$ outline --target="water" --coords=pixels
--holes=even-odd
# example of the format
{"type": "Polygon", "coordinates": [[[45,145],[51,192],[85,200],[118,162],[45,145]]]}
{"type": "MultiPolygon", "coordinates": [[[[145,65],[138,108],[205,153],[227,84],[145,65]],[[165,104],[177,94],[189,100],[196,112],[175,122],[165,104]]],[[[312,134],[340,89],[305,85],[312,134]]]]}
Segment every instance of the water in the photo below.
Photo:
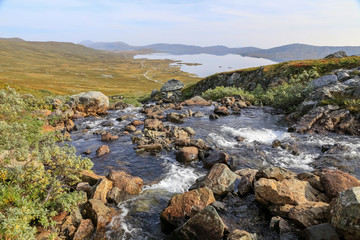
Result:
{"type": "MultiPolygon", "coordinates": [[[[190,166],[183,166],[176,161],[174,152],[164,152],[154,155],[146,153],[137,154],[131,140],[131,136],[122,134],[123,128],[134,119],[144,120],[144,115],[140,113],[140,108],[129,108],[121,111],[112,111],[104,118],[98,118],[92,117],[75,120],[78,130],[72,133],[72,143],[80,154],[86,150],[93,151],[89,156],[94,162],[94,171],[99,174],[106,175],[109,169],[121,170],[142,178],[145,184],[142,192],[139,196],[119,204],[122,214],[114,218],[107,233],[109,239],[162,239],[166,236],[160,231],[160,213],[166,207],[169,200],[174,194],[185,192],[194,183],[197,178],[206,174],[200,162],[190,166]],[[104,130],[119,136],[118,140],[104,143],[100,141],[100,135],[93,134],[100,130],[104,130]],[[96,149],[103,144],[109,145],[111,153],[99,158],[95,156],[96,149]],[[119,122],[115,119],[127,113],[131,116],[128,120],[119,122]]],[[[209,115],[213,112],[214,106],[204,107],[186,107],[182,110],[175,112],[202,111],[206,116],[199,118],[188,117],[181,126],[190,126],[196,131],[195,137],[204,139],[211,147],[225,150],[230,156],[230,164],[233,170],[249,167],[257,169],[268,166],[281,166],[296,172],[310,171],[323,167],[330,167],[339,168],[360,177],[360,143],[358,137],[344,136],[333,134],[324,135],[287,133],[288,124],[284,121],[284,115],[279,114],[270,108],[250,107],[242,110],[241,115],[232,115],[215,120],[209,120],[209,115]],[[286,149],[272,147],[273,140],[279,140],[297,149],[297,155],[286,149]],[[323,153],[322,147],[326,145],[332,146],[338,144],[340,150],[323,153]],[[240,136],[246,139],[240,142],[235,139],[240,136]]],[[[274,234],[268,230],[269,219],[262,211],[251,196],[243,198],[229,196],[223,201],[231,204],[230,210],[218,213],[224,218],[231,230],[238,228],[258,233],[259,239],[272,239],[265,237],[274,234]]],[[[165,122],[164,124],[177,125],[172,123],[165,122]]],[[[169,112],[174,110],[165,110],[165,114],[169,112]]],[[[137,128],[142,131],[143,126],[137,128]]]]}
{"type": "Polygon", "coordinates": [[[151,53],[153,54],[141,55],[137,55],[133,58],[139,59],[143,58],[152,59],[168,59],[182,62],[172,64],[176,66],[180,66],[182,71],[192,73],[200,77],[206,77],[216,73],[229,71],[246,68],[262,66],[266,65],[275,64],[276,62],[266,59],[261,58],[245,57],[235,54],[229,54],[221,56],[206,54],[180,55],[174,55],[166,53],[151,53]],[[187,65],[184,63],[197,63],[202,65],[187,65]]]}

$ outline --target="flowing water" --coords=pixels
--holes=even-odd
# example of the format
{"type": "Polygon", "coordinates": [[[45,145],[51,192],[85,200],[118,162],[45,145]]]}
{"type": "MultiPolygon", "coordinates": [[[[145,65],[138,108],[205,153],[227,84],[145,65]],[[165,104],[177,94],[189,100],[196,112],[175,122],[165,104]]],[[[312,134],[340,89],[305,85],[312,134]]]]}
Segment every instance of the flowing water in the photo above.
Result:
{"type": "MultiPolygon", "coordinates": [[[[128,108],[124,110],[112,111],[104,118],[90,117],[76,120],[77,131],[72,132],[72,145],[76,146],[79,154],[89,149],[92,153],[88,157],[94,161],[94,171],[99,174],[106,175],[110,169],[126,171],[132,175],[141,177],[144,181],[144,189],[140,195],[118,205],[122,212],[119,216],[115,217],[109,227],[108,235],[109,239],[162,239],[166,236],[161,232],[160,221],[160,214],[173,194],[185,192],[194,183],[197,178],[206,174],[200,162],[189,166],[180,165],[175,159],[175,152],[164,152],[154,155],[147,153],[137,154],[134,149],[135,145],[131,142],[131,135],[122,135],[123,128],[133,120],[138,119],[142,120],[146,117],[140,113],[141,108],[128,108]],[[95,155],[96,149],[103,144],[97,131],[107,131],[119,136],[118,140],[105,143],[111,148],[111,153],[98,158],[95,155]],[[119,122],[115,119],[126,114],[133,116],[128,120],[119,122]]],[[[281,166],[297,172],[311,171],[325,166],[339,168],[360,177],[360,143],[358,137],[344,136],[333,134],[324,135],[287,133],[288,125],[284,120],[284,116],[270,108],[250,107],[242,110],[241,115],[232,115],[215,120],[210,120],[208,115],[213,112],[214,106],[209,107],[189,107],[177,112],[184,112],[189,109],[193,111],[202,111],[206,116],[199,118],[188,117],[181,126],[191,126],[196,132],[195,138],[201,138],[214,148],[224,149],[231,157],[230,164],[233,169],[238,169],[250,167],[258,169],[265,166],[281,166]],[[271,147],[275,139],[287,144],[292,148],[271,147]],[[237,141],[235,137],[244,137],[243,141],[237,141]]],[[[230,195],[223,200],[231,208],[226,211],[218,211],[230,229],[238,228],[257,233],[260,239],[274,239],[274,233],[268,230],[268,218],[256,204],[252,194],[243,198],[230,195]]],[[[165,124],[176,125],[167,121],[165,124]]]]}

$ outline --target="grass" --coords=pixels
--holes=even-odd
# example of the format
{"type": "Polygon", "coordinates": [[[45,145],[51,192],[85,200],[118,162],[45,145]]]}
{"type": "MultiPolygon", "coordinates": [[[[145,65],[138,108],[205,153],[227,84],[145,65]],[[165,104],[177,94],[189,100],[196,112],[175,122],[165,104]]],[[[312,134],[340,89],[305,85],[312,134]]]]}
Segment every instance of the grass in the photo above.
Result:
{"type": "Polygon", "coordinates": [[[180,71],[180,67],[169,65],[174,62],[170,60],[159,60],[133,59],[134,53],[130,52],[116,53],[96,50],[72,43],[50,42],[32,42],[22,41],[0,40],[0,89],[9,86],[17,89],[17,91],[24,92],[37,93],[34,95],[59,94],[74,94],[84,91],[97,90],[102,92],[107,95],[125,94],[133,96],[139,96],[149,92],[153,89],[159,89],[162,85],[149,80],[143,75],[148,72],[147,76],[152,79],[164,82],[170,79],[175,78],[186,83],[195,81],[200,79],[188,73],[180,71]]]}

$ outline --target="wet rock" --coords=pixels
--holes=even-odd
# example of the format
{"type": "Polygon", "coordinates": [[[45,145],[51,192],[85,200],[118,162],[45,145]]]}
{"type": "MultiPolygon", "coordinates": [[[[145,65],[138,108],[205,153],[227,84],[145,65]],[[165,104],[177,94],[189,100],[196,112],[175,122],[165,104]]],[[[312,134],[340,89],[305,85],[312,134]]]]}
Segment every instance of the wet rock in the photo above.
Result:
{"type": "Polygon", "coordinates": [[[124,172],[111,170],[107,177],[109,179],[113,182],[113,186],[119,188],[124,194],[137,195],[141,193],[143,185],[143,181],[141,178],[132,176],[124,172]]]}
{"type": "Polygon", "coordinates": [[[209,206],[204,209],[188,220],[185,224],[177,229],[169,235],[166,239],[169,240],[196,240],[194,239],[202,240],[206,240],[210,239],[215,240],[222,240],[226,229],[226,226],[217,212],[212,206],[209,206]]]}
{"type": "Polygon", "coordinates": [[[205,115],[205,114],[199,111],[197,111],[193,113],[192,116],[196,118],[204,117],[205,115]]]}
{"type": "Polygon", "coordinates": [[[238,177],[238,175],[233,172],[229,169],[227,165],[220,163],[218,163],[213,166],[210,171],[206,176],[202,184],[210,189],[217,195],[224,195],[234,190],[234,183],[235,181],[238,177]]]}
{"type": "Polygon", "coordinates": [[[209,117],[209,119],[214,120],[221,118],[216,114],[210,114],[209,117]]]}
{"type": "Polygon", "coordinates": [[[353,187],[360,186],[360,181],[358,180],[354,177],[346,173],[339,170],[333,170],[327,169],[322,171],[320,177],[320,181],[324,189],[327,196],[331,199],[335,197],[341,192],[348,189],[353,187]]]}
{"type": "Polygon", "coordinates": [[[132,123],[132,125],[136,127],[137,126],[144,125],[144,122],[140,120],[134,120],[132,123]]]}
{"type": "Polygon", "coordinates": [[[235,139],[239,142],[242,142],[246,140],[246,138],[241,136],[237,136],[235,139]]]}
{"type": "Polygon", "coordinates": [[[107,133],[101,136],[101,141],[113,141],[118,139],[118,136],[115,136],[108,132],[107,133]]]}
{"type": "Polygon", "coordinates": [[[107,198],[106,200],[107,194],[113,187],[113,182],[105,178],[100,179],[98,182],[95,186],[93,186],[92,192],[92,196],[91,198],[95,199],[100,200],[104,203],[107,203],[107,198]]]}
{"type": "Polygon", "coordinates": [[[233,231],[227,236],[226,240],[254,240],[253,235],[243,230],[238,230],[238,229],[233,231]]]}
{"type": "Polygon", "coordinates": [[[259,170],[256,174],[256,179],[258,180],[261,178],[274,179],[280,181],[286,179],[290,179],[297,175],[295,173],[283,168],[279,167],[269,167],[259,170]]]}
{"type": "Polygon", "coordinates": [[[128,132],[135,132],[136,131],[136,127],[130,124],[126,126],[124,130],[128,132]]]}
{"type": "Polygon", "coordinates": [[[196,96],[183,102],[182,105],[189,106],[210,106],[212,104],[211,101],[208,101],[199,96],[196,96]]]}
{"type": "Polygon", "coordinates": [[[225,116],[230,115],[230,113],[228,109],[224,106],[219,106],[214,109],[214,113],[218,115],[222,115],[225,116]]]}
{"type": "Polygon", "coordinates": [[[101,123],[101,126],[105,127],[109,127],[114,126],[114,123],[111,121],[105,121],[101,123]]]}
{"type": "Polygon", "coordinates": [[[168,207],[162,212],[160,217],[162,226],[162,231],[168,233],[179,227],[184,224],[187,220],[203,209],[207,206],[215,202],[215,199],[213,193],[210,189],[206,188],[201,188],[180,194],[174,195],[169,202],[168,207]]]}
{"type": "Polygon", "coordinates": [[[108,108],[111,110],[122,110],[126,108],[130,107],[130,105],[126,103],[123,102],[123,101],[119,101],[113,104],[108,108]]]}
{"type": "Polygon", "coordinates": [[[84,92],[74,95],[71,96],[69,101],[68,104],[74,109],[80,112],[83,112],[87,114],[103,114],[109,107],[109,98],[102,93],[97,91],[91,91],[89,92],[84,92]]]}
{"type": "Polygon", "coordinates": [[[76,232],[75,232],[73,240],[83,240],[90,239],[90,238],[93,233],[94,229],[94,225],[91,220],[92,219],[83,219],[80,224],[76,232]]]}
{"type": "Polygon", "coordinates": [[[153,144],[149,144],[141,145],[137,146],[137,149],[142,149],[146,151],[153,151],[157,152],[161,151],[163,147],[161,146],[163,145],[155,143],[153,144]]]}
{"type": "Polygon", "coordinates": [[[196,133],[196,132],[193,128],[189,127],[184,127],[183,130],[187,132],[190,136],[194,136],[196,133]]]}
{"type": "Polygon", "coordinates": [[[174,79],[172,79],[168,81],[161,87],[161,92],[169,92],[181,90],[184,86],[184,82],[183,84],[181,81],[174,79]]]}
{"type": "Polygon", "coordinates": [[[227,153],[219,151],[212,151],[208,157],[207,157],[202,161],[205,168],[208,169],[212,168],[215,164],[219,163],[223,163],[225,164],[229,161],[229,157],[227,153]]]}
{"type": "Polygon", "coordinates": [[[110,150],[108,146],[107,145],[103,145],[97,149],[96,152],[97,157],[100,157],[106,154],[110,153],[110,150]]]}
{"type": "Polygon", "coordinates": [[[315,225],[311,227],[306,228],[304,231],[304,235],[306,240],[339,240],[339,237],[334,228],[328,223],[322,223],[324,224],[315,225]]]}
{"type": "Polygon", "coordinates": [[[330,220],[332,225],[338,233],[341,233],[346,240],[353,240],[360,239],[360,187],[355,187],[342,192],[335,198],[331,204],[330,209],[330,220]]]}
{"type": "Polygon", "coordinates": [[[160,120],[156,119],[146,119],[144,123],[145,127],[146,128],[152,130],[161,130],[163,128],[163,124],[160,120]]]}
{"type": "Polygon", "coordinates": [[[166,115],[167,122],[168,121],[174,123],[180,123],[178,124],[184,123],[184,116],[181,114],[175,113],[173,112],[166,115]]]}
{"type": "Polygon", "coordinates": [[[227,106],[225,107],[229,107],[235,104],[236,99],[233,97],[225,97],[221,99],[220,98],[220,102],[221,104],[227,106]]]}
{"type": "Polygon", "coordinates": [[[187,164],[193,161],[198,160],[198,156],[199,152],[198,148],[194,147],[184,147],[177,153],[176,158],[177,161],[182,163],[187,164]]]}

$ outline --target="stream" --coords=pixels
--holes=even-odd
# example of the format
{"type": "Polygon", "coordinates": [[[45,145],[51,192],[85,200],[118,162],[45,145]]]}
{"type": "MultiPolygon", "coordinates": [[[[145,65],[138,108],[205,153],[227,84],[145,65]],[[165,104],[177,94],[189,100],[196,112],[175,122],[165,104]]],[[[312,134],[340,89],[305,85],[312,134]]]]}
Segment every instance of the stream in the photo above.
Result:
{"type": "MultiPolygon", "coordinates": [[[[136,153],[131,139],[132,135],[122,135],[123,128],[135,119],[144,120],[145,116],[140,112],[141,108],[128,108],[123,110],[112,111],[104,117],[90,117],[76,120],[77,131],[72,132],[72,144],[80,154],[87,150],[91,151],[91,155],[83,155],[90,158],[94,163],[93,171],[98,174],[105,175],[112,169],[124,171],[134,176],[141,177],[144,181],[144,187],[141,194],[118,205],[121,210],[121,214],[113,218],[107,233],[108,239],[164,239],[166,235],[161,232],[160,221],[160,213],[167,205],[169,200],[174,194],[185,192],[197,179],[207,173],[200,162],[185,166],[176,161],[174,152],[163,151],[155,155],[147,153],[136,153]],[[105,143],[100,141],[99,131],[106,131],[118,136],[118,140],[106,143],[112,151],[108,154],[98,158],[95,153],[97,148],[105,143]],[[120,122],[116,120],[119,116],[129,114],[132,118],[120,122]]],[[[288,125],[284,120],[285,116],[271,108],[250,107],[242,110],[240,115],[232,115],[215,120],[209,120],[209,114],[213,113],[214,106],[203,107],[194,106],[186,107],[180,111],[165,110],[165,114],[169,112],[202,111],[206,116],[198,118],[190,117],[180,126],[189,126],[196,131],[195,138],[200,138],[204,140],[213,148],[225,150],[230,155],[230,165],[232,169],[253,168],[258,169],[268,166],[280,166],[298,173],[311,171],[324,167],[337,168],[348,172],[359,178],[360,174],[360,143],[357,137],[332,134],[323,135],[287,133],[288,125]],[[274,140],[278,140],[282,143],[286,143],[289,148],[281,147],[273,147],[274,140]],[[236,137],[243,137],[244,141],[238,141],[236,137]]],[[[255,201],[253,194],[249,194],[241,198],[236,195],[229,194],[223,201],[227,207],[227,211],[218,211],[231,231],[237,228],[257,234],[259,239],[277,239],[277,233],[269,230],[269,224],[270,218],[260,208],[255,201]]],[[[169,122],[164,123],[170,125],[177,125],[169,122]]],[[[141,125],[138,130],[143,130],[141,125]]]]}

